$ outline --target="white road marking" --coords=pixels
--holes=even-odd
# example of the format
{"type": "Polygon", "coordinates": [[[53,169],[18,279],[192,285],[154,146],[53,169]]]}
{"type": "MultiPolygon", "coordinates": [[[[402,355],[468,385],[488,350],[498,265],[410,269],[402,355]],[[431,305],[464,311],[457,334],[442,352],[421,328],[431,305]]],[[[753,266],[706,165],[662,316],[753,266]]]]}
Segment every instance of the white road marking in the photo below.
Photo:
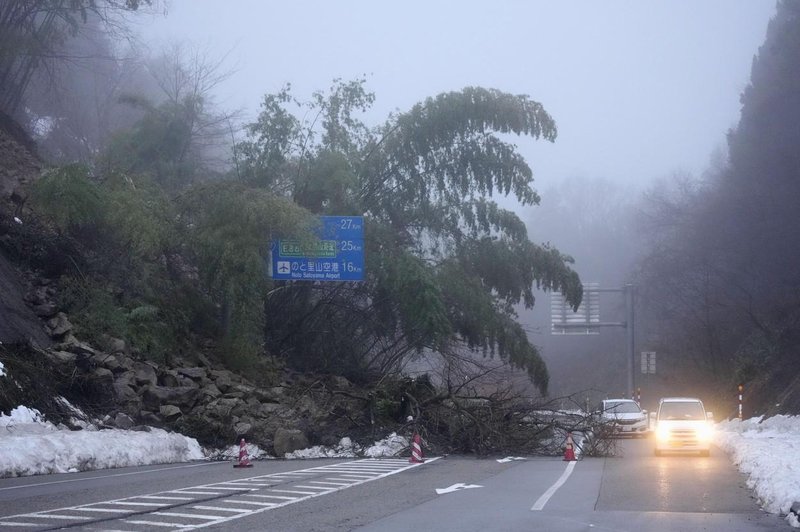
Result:
{"type": "Polygon", "coordinates": [[[211,520],[215,520],[223,518],[223,516],[215,515],[191,514],[187,513],[173,512],[154,512],[150,515],[155,515],[175,517],[183,517],[197,519],[211,520]]]}
{"type": "MultiPolygon", "coordinates": [[[[221,500],[220,503],[239,504],[252,505],[262,507],[269,507],[277,505],[279,503],[259,502],[253,501],[231,500],[221,500]]],[[[297,499],[292,499],[295,500],[297,499]]]]}
{"type": "Polygon", "coordinates": [[[295,500],[298,498],[296,497],[292,497],[273,495],[265,495],[251,494],[247,494],[249,495],[244,495],[249,497],[268,498],[274,499],[289,500],[295,500]]]}
{"type": "Polygon", "coordinates": [[[192,509],[205,510],[217,511],[226,512],[237,513],[241,512],[243,513],[252,511],[251,509],[243,508],[225,508],[213,506],[205,506],[199,505],[197,506],[192,506],[192,509]]]}
{"type": "MultiPolygon", "coordinates": [[[[139,502],[117,501],[108,501],[101,504],[107,504],[130,506],[142,506],[159,507],[168,506],[168,503],[153,503],[139,502]]],[[[94,503],[96,504],[100,504],[102,503],[94,503]]],[[[137,497],[131,497],[134,498],[139,498],[137,497]]]]}
{"type": "MultiPolygon", "coordinates": [[[[27,517],[33,518],[52,519],[75,520],[81,521],[86,520],[90,520],[90,517],[82,516],[72,516],[57,514],[52,514],[43,513],[39,514],[28,514],[27,517]]],[[[1,524],[5,523],[0,523],[1,524]]]]}
{"type": "Polygon", "coordinates": [[[524,460],[526,459],[523,457],[507,457],[502,459],[497,459],[498,464],[499,463],[505,463],[513,461],[524,460]]]}
{"type": "Polygon", "coordinates": [[[550,499],[555,493],[568,479],[574,469],[577,462],[575,461],[570,461],[561,476],[535,503],[531,509],[531,511],[541,511],[550,499]]]}
{"type": "MultiPolygon", "coordinates": [[[[298,471],[268,474],[242,479],[129,497],[122,499],[95,502],[84,506],[69,507],[29,514],[12,515],[0,518],[0,526],[41,527],[40,523],[27,522],[38,518],[74,520],[99,523],[106,520],[97,521],[93,517],[62,515],[55,513],[60,511],[114,513],[122,514],[114,517],[123,523],[179,529],[194,529],[215,525],[329,494],[415,468],[423,464],[399,460],[363,459],[330,466],[316,467],[298,471]],[[152,516],[161,515],[203,520],[207,522],[165,522],[145,519],[147,515],[152,516]],[[236,515],[226,516],[170,512],[181,508],[232,513],[236,515]],[[213,501],[217,506],[190,506],[193,502],[208,503],[209,499],[186,497],[181,495],[203,495],[219,498],[213,501]],[[265,487],[275,485],[275,480],[288,483],[287,488],[304,488],[310,491],[292,489],[266,489],[265,487]],[[134,510],[113,507],[143,507],[142,519],[130,519],[134,510]],[[272,499],[262,502],[242,500],[242,498],[272,499]],[[325,480],[315,481],[305,477],[316,476],[325,480]],[[274,495],[266,492],[297,495],[293,496],[274,495]],[[311,485],[301,487],[303,480],[311,485]],[[335,477],[324,476],[331,473],[339,475],[335,477]],[[246,505],[257,508],[241,508],[246,505]],[[229,509],[221,506],[230,504],[229,509]],[[155,502],[145,502],[149,499],[155,502]]],[[[426,465],[439,458],[435,457],[427,460],[426,465]]]]}
{"type": "Polygon", "coordinates": [[[190,497],[181,497],[167,496],[149,495],[144,496],[138,496],[135,498],[144,499],[174,500],[179,501],[184,500],[189,501],[194,499],[190,497]]]}
{"type": "Polygon", "coordinates": [[[123,522],[131,524],[137,524],[151,526],[157,526],[171,528],[179,528],[175,523],[157,522],[153,521],[135,520],[127,520],[123,522]]]}
{"type": "Polygon", "coordinates": [[[475,488],[481,488],[484,486],[478,485],[469,485],[461,483],[457,483],[450,486],[446,488],[436,489],[436,493],[440,495],[443,494],[454,492],[459,490],[475,488]]]}

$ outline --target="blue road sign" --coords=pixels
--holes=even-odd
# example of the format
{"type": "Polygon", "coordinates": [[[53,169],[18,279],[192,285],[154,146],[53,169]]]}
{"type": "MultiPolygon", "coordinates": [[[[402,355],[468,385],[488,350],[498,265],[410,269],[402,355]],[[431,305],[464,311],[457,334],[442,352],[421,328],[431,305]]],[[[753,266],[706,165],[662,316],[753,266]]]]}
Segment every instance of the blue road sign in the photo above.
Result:
{"type": "Polygon", "coordinates": [[[321,225],[317,233],[319,240],[310,250],[296,240],[277,240],[272,242],[272,278],[276,280],[341,281],[364,281],[364,255],[363,218],[359,216],[320,216],[321,225]]]}

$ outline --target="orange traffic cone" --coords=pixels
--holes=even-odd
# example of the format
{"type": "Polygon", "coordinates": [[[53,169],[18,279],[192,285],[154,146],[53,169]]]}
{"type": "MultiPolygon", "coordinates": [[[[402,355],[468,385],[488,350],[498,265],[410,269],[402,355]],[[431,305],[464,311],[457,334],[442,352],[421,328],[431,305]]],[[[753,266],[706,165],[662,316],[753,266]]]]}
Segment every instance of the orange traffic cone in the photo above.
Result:
{"type": "Polygon", "coordinates": [[[245,439],[243,437],[240,442],[239,457],[237,462],[232,466],[235,468],[248,468],[253,466],[248,457],[245,439]]]}
{"type": "Polygon", "coordinates": [[[411,456],[409,460],[410,463],[423,463],[424,461],[421,440],[419,434],[415,432],[413,436],[411,447],[411,456]]]}
{"type": "Polygon", "coordinates": [[[574,446],[571,434],[571,432],[568,432],[565,447],[565,451],[563,461],[576,461],[576,457],[574,451],[574,446]]]}

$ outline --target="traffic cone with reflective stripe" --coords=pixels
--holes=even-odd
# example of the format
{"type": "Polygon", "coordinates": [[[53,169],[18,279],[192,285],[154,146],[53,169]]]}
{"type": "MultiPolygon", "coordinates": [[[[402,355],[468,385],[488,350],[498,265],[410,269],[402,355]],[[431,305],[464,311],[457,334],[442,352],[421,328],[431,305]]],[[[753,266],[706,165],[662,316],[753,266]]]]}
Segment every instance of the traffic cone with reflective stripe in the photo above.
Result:
{"type": "Polygon", "coordinates": [[[411,447],[411,456],[409,460],[410,463],[424,463],[421,439],[418,433],[415,432],[413,436],[411,447]]]}
{"type": "Polygon", "coordinates": [[[574,446],[571,434],[572,433],[568,431],[565,446],[565,451],[563,461],[576,461],[576,457],[574,451],[574,446]]]}
{"type": "Polygon", "coordinates": [[[249,460],[246,445],[245,439],[243,437],[240,442],[240,445],[238,461],[232,466],[235,468],[248,468],[253,466],[249,460]]]}

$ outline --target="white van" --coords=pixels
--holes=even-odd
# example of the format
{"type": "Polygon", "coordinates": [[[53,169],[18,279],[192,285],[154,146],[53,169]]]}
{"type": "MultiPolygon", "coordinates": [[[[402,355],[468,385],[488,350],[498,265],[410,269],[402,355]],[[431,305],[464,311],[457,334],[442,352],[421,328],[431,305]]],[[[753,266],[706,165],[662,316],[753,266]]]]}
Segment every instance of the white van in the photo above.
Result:
{"type": "Polygon", "coordinates": [[[696,398],[678,397],[660,399],[656,417],[655,438],[655,455],[660,456],[665,452],[699,452],[701,456],[709,456],[712,437],[712,426],[701,400],[696,398]]]}

